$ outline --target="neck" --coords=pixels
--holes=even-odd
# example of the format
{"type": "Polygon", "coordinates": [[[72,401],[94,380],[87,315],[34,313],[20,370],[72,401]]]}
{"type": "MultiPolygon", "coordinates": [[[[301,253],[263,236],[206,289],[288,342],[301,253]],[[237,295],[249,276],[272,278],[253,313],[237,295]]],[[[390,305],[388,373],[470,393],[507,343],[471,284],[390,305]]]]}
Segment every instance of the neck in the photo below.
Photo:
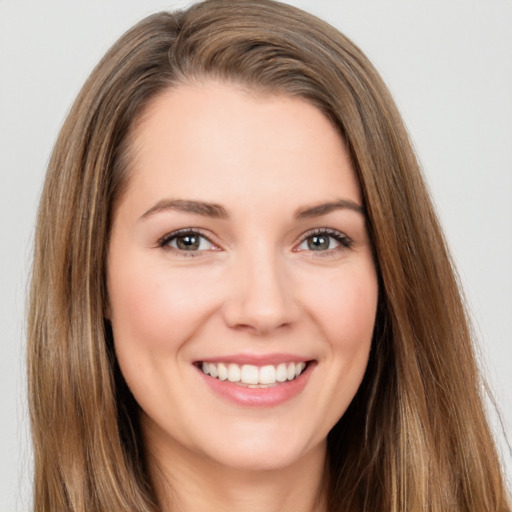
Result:
{"type": "Polygon", "coordinates": [[[326,512],[325,476],[324,471],[326,452],[325,442],[286,467],[267,469],[252,469],[227,467],[215,461],[194,453],[181,446],[154,446],[148,445],[149,459],[149,467],[162,512],[230,512],[234,510],[242,510],[246,512],[317,512],[326,512]]]}

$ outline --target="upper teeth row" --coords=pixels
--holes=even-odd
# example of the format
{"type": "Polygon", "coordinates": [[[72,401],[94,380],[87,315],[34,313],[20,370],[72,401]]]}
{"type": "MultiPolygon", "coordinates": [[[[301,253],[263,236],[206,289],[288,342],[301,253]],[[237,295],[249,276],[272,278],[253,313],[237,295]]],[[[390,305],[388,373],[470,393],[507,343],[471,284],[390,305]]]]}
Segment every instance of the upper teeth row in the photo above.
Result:
{"type": "Polygon", "coordinates": [[[294,379],[300,375],[306,366],[306,362],[298,362],[282,363],[278,365],[268,365],[260,367],[247,364],[242,366],[231,363],[214,363],[202,362],[202,371],[206,374],[221,380],[228,380],[231,382],[241,382],[245,384],[274,384],[277,382],[283,382],[294,379]]]}

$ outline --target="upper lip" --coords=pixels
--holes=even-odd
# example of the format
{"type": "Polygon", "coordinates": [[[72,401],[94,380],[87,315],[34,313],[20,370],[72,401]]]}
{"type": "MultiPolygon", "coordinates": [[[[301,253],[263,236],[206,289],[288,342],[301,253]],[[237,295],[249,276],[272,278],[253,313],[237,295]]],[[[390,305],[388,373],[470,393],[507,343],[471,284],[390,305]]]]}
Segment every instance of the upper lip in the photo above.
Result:
{"type": "Polygon", "coordinates": [[[196,360],[195,363],[203,362],[214,363],[231,363],[241,365],[247,364],[256,366],[273,365],[277,365],[281,363],[300,362],[307,362],[312,360],[312,358],[288,353],[274,353],[272,354],[235,354],[211,357],[196,360]]]}

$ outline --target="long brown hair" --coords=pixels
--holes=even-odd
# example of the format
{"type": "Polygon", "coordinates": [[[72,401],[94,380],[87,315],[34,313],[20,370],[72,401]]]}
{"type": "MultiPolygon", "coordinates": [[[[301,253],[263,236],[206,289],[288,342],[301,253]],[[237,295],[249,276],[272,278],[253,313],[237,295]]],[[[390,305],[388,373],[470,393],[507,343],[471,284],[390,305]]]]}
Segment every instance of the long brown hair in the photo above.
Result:
{"type": "Polygon", "coordinates": [[[278,92],[306,99],[326,114],[346,140],[363,194],[380,282],[379,305],[371,354],[364,380],[351,405],[328,436],[329,510],[409,512],[482,511],[510,511],[499,463],[481,403],[482,385],[474,359],[471,332],[451,260],[400,116],[382,80],[362,52],[330,25],[290,6],[266,0],[208,0],[183,11],[150,15],[121,37],[90,75],[68,116],[53,151],[39,209],[30,302],[28,342],[29,395],[35,464],[34,511],[159,511],[158,504],[146,467],[136,405],[119,371],[112,346],[112,335],[103,315],[108,304],[105,270],[112,212],[129,179],[130,133],[148,102],[166,88],[206,77],[235,83],[269,93],[278,92]]]}

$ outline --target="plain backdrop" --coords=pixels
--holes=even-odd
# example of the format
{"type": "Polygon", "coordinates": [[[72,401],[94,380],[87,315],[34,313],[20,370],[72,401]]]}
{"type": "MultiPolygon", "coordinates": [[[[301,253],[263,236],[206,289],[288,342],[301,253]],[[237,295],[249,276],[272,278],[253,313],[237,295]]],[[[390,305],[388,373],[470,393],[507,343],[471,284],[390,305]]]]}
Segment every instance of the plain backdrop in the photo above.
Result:
{"type": "MultiPolygon", "coordinates": [[[[289,1],[331,22],[359,45],[376,65],[393,93],[408,126],[459,270],[480,341],[481,365],[490,382],[502,414],[504,431],[512,431],[512,166],[512,0],[339,0],[289,1]]],[[[35,1],[0,0],[0,387],[0,512],[16,512],[30,509],[31,458],[26,407],[24,365],[24,328],[25,298],[36,207],[50,151],[67,112],[83,81],[106,50],[125,30],[149,13],[185,5],[189,2],[142,0],[35,1]]],[[[512,459],[494,413],[491,417],[509,476],[512,472],[512,459]]]]}

